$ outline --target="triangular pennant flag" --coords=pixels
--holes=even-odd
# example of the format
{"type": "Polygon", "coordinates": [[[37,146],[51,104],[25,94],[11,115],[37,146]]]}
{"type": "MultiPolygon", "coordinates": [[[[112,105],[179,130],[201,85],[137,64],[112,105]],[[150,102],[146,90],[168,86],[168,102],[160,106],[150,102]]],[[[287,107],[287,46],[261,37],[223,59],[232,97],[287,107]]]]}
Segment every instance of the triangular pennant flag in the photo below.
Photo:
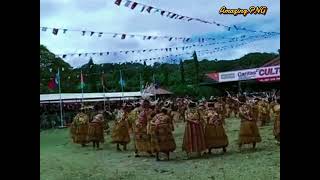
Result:
{"type": "Polygon", "coordinates": [[[101,32],[99,32],[98,37],[101,37],[103,33],[101,32]]]}
{"type": "Polygon", "coordinates": [[[96,32],[91,32],[90,36],[91,36],[96,32]]]}
{"type": "Polygon", "coordinates": [[[166,51],[168,51],[168,48],[165,48],[166,51]]]}
{"type": "Polygon", "coordinates": [[[63,29],[63,33],[65,34],[67,30],[68,29],[63,29]]]}
{"type": "Polygon", "coordinates": [[[172,13],[170,12],[168,12],[167,17],[170,17],[168,16],[172,13]]]}
{"type": "Polygon", "coordinates": [[[177,15],[175,14],[174,14],[169,18],[172,18],[177,15]]]}
{"type": "Polygon", "coordinates": [[[127,1],[124,6],[127,7],[130,5],[131,1],[127,1]]]}
{"type": "Polygon", "coordinates": [[[184,16],[182,16],[178,18],[180,19],[180,20],[184,18],[184,16]]]}
{"type": "Polygon", "coordinates": [[[47,31],[47,27],[42,27],[42,31],[47,31]]]}
{"type": "Polygon", "coordinates": [[[144,53],[146,50],[143,50],[144,53]]]}
{"type": "Polygon", "coordinates": [[[147,40],[148,39],[149,41],[152,37],[153,36],[148,36],[147,40]]]}
{"type": "Polygon", "coordinates": [[[130,38],[134,38],[136,36],[134,35],[130,35],[130,38]]]}
{"type": "Polygon", "coordinates": [[[133,54],[135,51],[132,51],[133,54]]]}
{"type": "Polygon", "coordinates": [[[188,21],[194,20],[193,19],[193,18],[189,18],[188,21]]]}
{"type": "Polygon", "coordinates": [[[143,12],[146,7],[147,6],[143,6],[140,12],[143,12]]]}
{"type": "Polygon", "coordinates": [[[228,27],[228,31],[232,30],[231,29],[231,27],[228,27]]]}
{"type": "Polygon", "coordinates": [[[131,9],[134,9],[137,5],[138,3],[137,2],[133,2],[132,7],[131,5],[131,9]]]}
{"type": "Polygon", "coordinates": [[[157,36],[156,36],[152,38],[155,39],[153,40],[157,39],[157,36]]]}
{"type": "Polygon", "coordinates": [[[238,29],[236,25],[235,24],[234,27],[237,31],[238,29]]]}
{"type": "Polygon", "coordinates": [[[147,9],[147,12],[150,13],[150,12],[153,7],[149,6],[147,9]]]}
{"type": "Polygon", "coordinates": [[[113,35],[113,37],[114,39],[117,35],[117,33],[113,35]]]}
{"type": "Polygon", "coordinates": [[[104,53],[100,53],[100,56],[104,55],[102,54],[104,53]]]}
{"type": "Polygon", "coordinates": [[[144,36],[143,39],[144,41],[146,38],[146,36],[144,36]]]}
{"type": "Polygon", "coordinates": [[[109,55],[109,52],[107,52],[107,55],[109,55]]]}
{"type": "Polygon", "coordinates": [[[84,36],[86,32],[87,31],[82,31],[82,36],[84,36]]]}
{"type": "Polygon", "coordinates": [[[81,54],[81,52],[79,55],[80,58],[81,54]]]}
{"type": "Polygon", "coordinates": [[[116,0],[115,3],[116,5],[120,6],[121,2],[121,0],[116,0]]]}
{"type": "Polygon", "coordinates": [[[89,55],[87,54],[89,53],[85,53],[85,56],[89,55]]]}
{"type": "Polygon", "coordinates": [[[59,30],[60,29],[53,28],[52,34],[53,33],[55,35],[57,35],[59,30]]]}
{"type": "Polygon", "coordinates": [[[153,12],[156,13],[160,11],[161,10],[157,9],[153,12]]]}
{"type": "Polygon", "coordinates": [[[161,13],[162,17],[165,12],[165,11],[162,10],[161,13]]]}
{"type": "Polygon", "coordinates": [[[125,39],[126,35],[127,34],[122,34],[121,39],[125,39]]]}
{"type": "Polygon", "coordinates": [[[170,37],[169,40],[170,41],[174,38],[172,37],[170,37]]]}
{"type": "Polygon", "coordinates": [[[126,51],[125,54],[126,54],[130,51],[126,51]]]}
{"type": "Polygon", "coordinates": [[[67,55],[65,54],[61,57],[66,58],[67,55]]]}

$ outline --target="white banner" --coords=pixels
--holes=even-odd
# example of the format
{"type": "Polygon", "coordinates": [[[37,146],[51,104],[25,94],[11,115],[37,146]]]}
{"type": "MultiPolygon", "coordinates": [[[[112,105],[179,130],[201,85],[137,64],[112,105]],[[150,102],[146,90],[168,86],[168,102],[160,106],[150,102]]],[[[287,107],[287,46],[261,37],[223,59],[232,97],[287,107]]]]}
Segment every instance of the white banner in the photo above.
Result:
{"type": "Polygon", "coordinates": [[[244,80],[256,79],[260,79],[274,77],[280,77],[280,65],[276,66],[264,67],[259,68],[247,69],[242,70],[225,72],[219,73],[219,82],[239,81],[244,80]]]}

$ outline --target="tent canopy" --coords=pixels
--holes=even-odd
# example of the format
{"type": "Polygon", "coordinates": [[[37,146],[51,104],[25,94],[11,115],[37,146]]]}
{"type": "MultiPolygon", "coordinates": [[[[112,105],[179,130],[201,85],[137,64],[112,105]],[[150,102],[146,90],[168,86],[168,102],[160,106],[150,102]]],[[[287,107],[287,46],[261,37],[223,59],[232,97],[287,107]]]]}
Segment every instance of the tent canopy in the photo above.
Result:
{"type": "MultiPolygon", "coordinates": [[[[83,100],[86,101],[100,101],[104,99],[121,100],[125,100],[134,99],[138,98],[142,96],[142,93],[140,91],[136,92],[124,92],[100,93],[83,93],[83,100]]],[[[71,101],[81,101],[82,99],[82,93],[61,93],[61,98],[64,102],[71,101]]],[[[60,94],[40,94],[40,102],[43,102],[60,101],[60,94]]],[[[154,96],[153,94],[149,93],[144,93],[143,95],[146,96],[154,96]]]]}

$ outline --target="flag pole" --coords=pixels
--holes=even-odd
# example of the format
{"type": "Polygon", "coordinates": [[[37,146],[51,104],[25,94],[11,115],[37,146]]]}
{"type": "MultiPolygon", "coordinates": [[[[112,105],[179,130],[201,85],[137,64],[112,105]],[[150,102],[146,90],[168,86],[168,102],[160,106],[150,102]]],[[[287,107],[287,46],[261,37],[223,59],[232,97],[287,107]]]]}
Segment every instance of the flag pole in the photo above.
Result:
{"type": "Polygon", "coordinates": [[[155,101],[157,99],[156,90],[155,86],[156,87],[155,81],[155,77],[153,72],[153,86],[155,94],[155,101]]]}
{"type": "Polygon", "coordinates": [[[124,104],[123,95],[124,97],[123,88],[123,82],[121,68],[120,71],[120,82],[122,93],[122,98],[124,104]]]}
{"type": "Polygon", "coordinates": [[[106,110],[105,105],[106,107],[105,102],[105,92],[104,79],[103,74],[104,76],[104,70],[102,73],[102,84],[104,99],[104,112],[106,110]]]}
{"type": "Polygon", "coordinates": [[[142,81],[141,72],[139,77],[140,83],[140,92],[142,95],[142,81]]]}
{"type": "Polygon", "coordinates": [[[84,83],[83,82],[83,78],[82,69],[81,72],[81,83],[82,97],[81,102],[83,106],[83,89],[84,83]]]}
{"type": "Polygon", "coordinates": [[[63,119],[63,115],[62,111],[63,109],[62,108],[62,104],[61,89],[61,81],[60,68],[58,68],[58,76],[59,80],[58,78],[59,82],[58,80],[59,89],[60,103],[60,115],[61,127],[64,127],[63,119]]]}

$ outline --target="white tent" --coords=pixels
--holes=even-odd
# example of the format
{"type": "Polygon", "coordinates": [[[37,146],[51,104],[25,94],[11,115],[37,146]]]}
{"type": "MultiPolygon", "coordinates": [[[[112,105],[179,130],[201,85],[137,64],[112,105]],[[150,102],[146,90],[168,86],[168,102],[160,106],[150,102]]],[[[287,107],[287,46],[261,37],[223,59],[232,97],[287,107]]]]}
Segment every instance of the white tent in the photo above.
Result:
{"type": "MultiPolygon", "coordinates": [[[[63,102],[81,102],[83,96],[83,101],[86,102],[102,101],[107,100],[113,101],[118,100],[132,100],[140,98],[142,95],[140,91],[136,92],[125,92],[101,93],[61,93],[61,98],[63,102]]],[[[40,103],[56,103],[60,101],[60,94],[40,94],[40,103]]],[[[144,93],[143,96],[155,96],[152,94],[148,93],[144,93]]]]}

